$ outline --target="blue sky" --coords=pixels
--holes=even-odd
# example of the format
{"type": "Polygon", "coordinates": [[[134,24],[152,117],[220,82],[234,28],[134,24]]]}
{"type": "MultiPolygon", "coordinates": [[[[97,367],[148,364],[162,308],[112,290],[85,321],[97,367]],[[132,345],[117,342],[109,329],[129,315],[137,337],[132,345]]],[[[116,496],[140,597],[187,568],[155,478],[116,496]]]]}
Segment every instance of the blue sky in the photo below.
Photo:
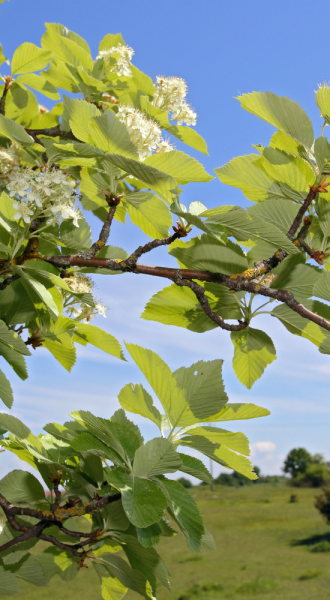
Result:
{"type": "MultiPolygon", "coordinates": [[[[153,78],[159,74],[183,77],[189,85],[189,101],[198,113],[197,130],[207,140],[210,157],[192,152],[210,172],[235,156],[254,152],[250,144],[268,143],[273,130],[269,125],[243,110],[235,97],[244,92],[268,90],[297,100],[312,118],[317,137],[321,122],[314,98],[317,82],[330,78],[330,62],[325,48],[327,31],[323,23],[329,7],[327,1],[279,0],[275,3],[236,0],[230,3],[220,0],[196,1],[169,0],[165,3],[146,0],[96,4],[72,0],[58,0],[51,4],[40,0],[11,0],[0,5],[1,32],[0,39],[6,56],[11,57],[16,47],[27,40],[39,45],[45,22],[59,22],[83,36],[90,45],[94,57],[97,53],[98,43],[106,33],[121,32],[127,44],[135,50],[134,63],[153,78]]],[[[174,369],[200,360],[225,359],[223,372],[227,392],[231,402],[254,402],[271,410],[271,417],[233,424],[232,430],[246,432],[251,442],[254,463],[260,465],[264,473],[280,473],[284,457],[293,446],[304,446],[312,452],[323,452],[330,460],[330,443],[327,429],[330,420],[329,387],[329,357],[322,355],[307,340],[290,335],[274,318],[262,316],[255,320],[254,326],[262,328],[274,339],[278,358],[249,392],[234,377],[231,365],[233,350],[227,333],[219,330],[200,334],[139,319],[145,304],[154,293],[168,284],[154,278],[124,276],[97,277],[98,295],[109,308],[106,320],[99,318],[96,323],[112,333],[121,341],[135,342],[158,352],[174,369]]],[[[70,411],[84,408],[109,417],[118,405],[116,398],[121,387],[129,381],[138,382],[144,380],[131,361],[123,363],[87,346],[79,350],[79,358],[70,375],[42,350],[38,349],[28,363],[30,377],[25,383],[12,377],[15,399],[13,414],[21,418],[36,432],[47,422],[56,420],[63,423],[70,411]]],[[[225,186],[216,179],[208,184],[192,184],[185,189],[182,199],[187,204],[198,199],[209,207],[234,203],[246,206],[248,202],[239,190],[225,186]]],[[[116,223],[111,234],[111,243],[131,251],[146,238],[131,226],[123,227],[116,223]]],[[[19,464],[6,454],[1,455],[0,475],[19,464]]],[[[148,260],[153,264],[169,263],[165,253],[157,250],[148,260]]],[[[146,439],[158,433],[141,418],[140,423],[146,439]]]]}

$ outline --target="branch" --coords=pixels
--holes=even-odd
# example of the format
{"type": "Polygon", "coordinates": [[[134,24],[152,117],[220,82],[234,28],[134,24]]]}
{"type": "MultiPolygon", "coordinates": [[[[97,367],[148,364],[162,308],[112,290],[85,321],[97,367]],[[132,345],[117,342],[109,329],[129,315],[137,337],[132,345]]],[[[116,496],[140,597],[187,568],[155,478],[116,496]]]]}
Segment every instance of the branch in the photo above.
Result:
{"type": "Polygon", "coordinates": [[[20,278],[20,275],[16,274],[15,275],[8,277],[2,282],[0,284],[0,291],[6,289],[6,287],[10,285],[15,281],[20,278]]]}
{"type": "Polygon", "coordinates": [[[79,552],[78,549],[83,547],[83,545],[86,545],[90,542],[84,542],[73,545],[64,543],[57,540],[54,536],[46,534],[39,533],[38,538],[44,541],[48,542],[61,549],[70,552],[76,556],[80,558],[85,557],[85,551],[79,552]]]}
{"type": "Polygon", "coordinates": [[[6,76],[5,79],[5,84],[2,96],[0,100],[0,115],[6,116],[5,115],[5,106],[7,94],[12,82],[12,77],[8,76],[6,76]]]}
{"type": "Polygon", "coordinates": [[[248,323],[240,321],[238,325],[230,324],[226,323],[223,318],[213,311],[210,306],[203,287],[197,284],[196,282],[178,278],[175,282],[177,286],[186,286],[190,288],[195,294],[203,310],[208,317],[212,320],[221,328],[228,331],[240,331],[248,326],[248,323]]]}
{"type": "Polygon", "coordinates": [[[156,248],[160,247],[164,245],[169,245],[175,241],[179,237],[185,237],[187,234],[180,233],[180,231],[176,231],[175,233],[168,237],[163,239],[156,239],[148,243],[143,246],[139,246],[133,253],[125,262],[132,267],[136,264],[137,260],[144,254],[149,252],[156,248]]]}
{"type": "Polygon", "coordinates": [[[316,188],[312,186],[310,187],[310,191],[307,196],[304,202],[300,208],[289,230],[287,235],[288,239],[292,240],[293,239],[301,224],[303,218],[306,211],[309,207],[312,201],[316,198],[317,194],[320,190],[320,186],[323,184],[319,184],[321,185],[316,188]]]}
{"type": "Polygon", "coordinates": [[[80,141],[73,135],[72,131],[66,132],[68,131],[62,131],[60,128],[60,124],[56,126],[51,128],[39,129],[26,129],[26,132],[33,137],[35,135],[42,135],[50,137],[62,137],[76,141],[80,141]]]}
{"type": "Polygon", "coordinates": [[[86,255],[91,256],[95,256],[99,251],[107,242],[109,238],[111,225],[118,205],[120,201],[123,196],[121,195],[117,196],[104,192],[106,197],[107,202],[109,206],[109,212],[106,220],[101,230],[98,241],[92,245],[90,250],[86,252],[86,255]]]}
{"type": "Polygon", "coordinates": [[[0,554],[9,548],[15,545],[28,540],[34,537],[38,537],[42,530],[50,525],[46,523],[40,522],[33,527],[25,528],[27,530],[19,536],[14,538],[1,546],[0,547],[0,554]]]}

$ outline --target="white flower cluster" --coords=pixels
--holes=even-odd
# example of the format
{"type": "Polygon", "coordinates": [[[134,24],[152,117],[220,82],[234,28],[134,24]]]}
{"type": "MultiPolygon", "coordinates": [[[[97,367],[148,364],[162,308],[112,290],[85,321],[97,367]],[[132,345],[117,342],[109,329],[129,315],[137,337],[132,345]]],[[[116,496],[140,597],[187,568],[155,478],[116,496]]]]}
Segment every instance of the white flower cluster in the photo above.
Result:
{"type": "MultiPolygon", "coordinates": [[[[93,296],[94,303],[94,307],[90,306],[84,302],[80,303],[79,307],[77,306],[76,301],[74,303],[70,302],[66,308],[72,318],[87,323],[98,314],[106,318],[106,314],[105,314],[107,307],[98,302],[93,296]]],[[[93,290],[94,285],[91,279],[87,276],[77,272],[73,277],[66,278],[66,281],[71,290],[76,293],[88,293],[93,295],[93,290]]],[[[64,292],[64,296],[68,296],[70,292],[64,292]]]]}
{"type": "MultiPolygon", "coordinates": [[[[8,162],[5,185],[6,189],[10,197],[14,198],[13,207],[15,210],[14,219],[17,220],[23,219],[24,223],[30,223],[32,216],[45,216],[48,224],[53,224],[57,223],[62,219],[73,219],[74,225],[78,227],[78,219],[81,218],[81,213],[75,203],[74,189],[76,185],[74,181],[61,171],[56,169],[52,169],[47,167],[42,170],[38,171],[28,168],[20,168],[19,163],[15,163],[10,169],[10,163],[8,162]]],[[[0,154],[0,166],[3,176],[3,172],[1,163],[3,151],[0,154]]]]}
{"type": "Polygon", "coordinates": [[[20,169],[20,163],[18,158],[13,148],[0,148],[0,187],[5,185],[9,182],[11,177],[15,177],[18,173],[20,169]]]}
{"type": "Polygon", "coordinates": [[[115,73],[119,76],[132,76],[132,72],[130,66],[130,62],[134,54],[134,50],[128,46],[122,44],[118,44],[118,45],[105,50],[101,50],[97,58],[98,59],[103,58],[106,63],[111,63],[110,59],[113,58],[116,60],[116,64],[112,67],[110,71],[115,73]]]}
{"type": "Polygon", "coordinates": [[[162,139],[162,133],[160,128],[156,122],[149,118],[142,112],[138,109],[131,106],[120,106],[118,110],[117,116],[121,122],[125,123],[131,140],[136,146],[138,150],[140,161],[152,154],[154,149],[156,153],[167,152],[174,149],[168,141],[162,139]]]}
{"type": "Polygon", "coordinates": [[[189,105],[185,100],[188,90],[186,82],[183,79],[175,77],[167,77],[157,76],[156,81],[156,89],[152,103],[157,107],[172,113],[172,119],[177,120],[178,124],[194,125],[196,124],[197,114],[189,105]]]}

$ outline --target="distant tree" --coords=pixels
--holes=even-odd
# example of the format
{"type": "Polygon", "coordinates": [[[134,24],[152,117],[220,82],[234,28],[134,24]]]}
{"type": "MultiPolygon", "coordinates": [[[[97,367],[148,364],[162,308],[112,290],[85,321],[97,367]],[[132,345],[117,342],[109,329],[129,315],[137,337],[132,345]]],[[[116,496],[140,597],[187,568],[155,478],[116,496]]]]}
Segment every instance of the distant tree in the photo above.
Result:
{"type": "Polygon", "coordinates": [[[259,478],[261,473],[261,469],[257,466],[252,467],[254,468],[254,471],[258,477],[259,478]]]}
{"type": "Polygon", "coordinates": [[[306,469],[305,473],[299,475],[295,480],[295,485],[303,487],[320,487],[329,481],[330,477],[330,473],[328,469],[325,464],[317,463],[316,464],[312,463],[306,469]]]}
{"type": "Polygon", "coordinates": [[[290,451],[285,460],[283,469],[284,473],[290,474],[293,479],[297,478],[299,474],[302,474],[306,472],[307,468],[312,462],[312,457],[306,449],[302,448],[295,448],[290,451]]]}
{"type": "Polygon", "coordinates": [[[316,497],[314,506],[319,510],[321,514],[326,520],[329,525],[330,523],[330,487],[324,487],[322,488],[322,492],[320,495],[316,497]]]}
{"type": "Polygon", "coordinates": [[[178,482],[186,488],[191,488],[192,486],[192,485],[191,481],[183,477],[182,477],[178,479],[178,482]]]}

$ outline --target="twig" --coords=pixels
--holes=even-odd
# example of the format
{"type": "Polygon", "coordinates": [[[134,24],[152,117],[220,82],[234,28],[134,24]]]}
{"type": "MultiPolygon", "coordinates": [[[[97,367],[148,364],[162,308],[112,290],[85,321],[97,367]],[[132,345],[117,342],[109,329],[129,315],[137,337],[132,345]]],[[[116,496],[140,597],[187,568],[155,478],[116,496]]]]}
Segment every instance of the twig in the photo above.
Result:
{"type": "Polygon", "coordinates": [[[72,140],[79,141],[70,130],[69,132],[66,131],[62,131],[60,128],[60,124],[56,126],[51,128],[39,129],[26,129],[26,131],[29,135],[33,136],[34,135],[43,135],[49,137],[61,137],[72,140]]]}
{"type": "Polygon", "coordinates": [[[179,237],[185,237],[178,231],[168,237],[163,239],[156,239],[148,243],[143,246],[139,246],[125,262],[131,267],[135,265],[138,260],[142,255],[151,251],[154,249],[162,246],[169,245],[175,241],[179,237]]]}
{"type": "Polygon", "coordinates": [[[213,311],[210,306],[203,287],[197,284],[196,282],[178,278],[175,281],[176,285],[181,286],[186,286],[190,288],[195,294],[203,310],[208,317],[212,320],[221,328],[228,331],[240,331],[248,326],[248,323],[246,322],[239,321],[239,324],[229,324],[225,322],[223,318],[213,311]]]}
{"type": "Polygon", "coordinates": [[[90,542],[86,542],[73,545],[68,544],[58,541],[54,536],[40,533],[35,537],[37,537],[42,540],[50,543],[59,548],[70,552],[76,556],[80,558],[81,558],[85,555],[85,551],[80,552],[77,550],[90,542]]]}
{"type": "Polygon", "coordinates": [[[7,277],[4,281],[0,283],[0,290],[3,290],[10,285],[15,281],[20,278],[20,275],[16,274],[15,275],[7,277]]]}
{"type": "Polygon", "coordinates": [[[5,115],[5,106],[7,94],[12,82],[12,77],[8,76],[6,76],[5,79],[5,84],[2,96],[0,100],[0,115],[6,116],[5,115]]]}
{"type": "Polygon", "coordinates": [[[309,207],[311,203],[316,197],[319,190],[320,185],[318,188],[310,187],[310,191],[301,207],[300,208],[287,234],[288,239],[292,240],[293,239],[301,224],[303,218],[306,211],[309,207]]]}
{"type": "Polygon", "coordinates": [[[99,237],[98,241],[92,245],[90,250],[86,252],[86,255],[91,256],[95,256],[99,251],[107,242],[109,238],[111,225],[118,205],[123,195],[115,196],[104,191],[106,198],[107,202],[109,206],[109,212],[107,218],[102,227],[99,237]]]}
{"type": "Polygon", "coordinates": [[[6,543],[0,546],[0,554],[9,548],[15,545],[28,540],[34,537],[38,537],[39,535],[45,528],[51,526],[46,523],[40,522],[33,527],[25,528],[27,530],[19,536],[12,539],[6,543]]]}

